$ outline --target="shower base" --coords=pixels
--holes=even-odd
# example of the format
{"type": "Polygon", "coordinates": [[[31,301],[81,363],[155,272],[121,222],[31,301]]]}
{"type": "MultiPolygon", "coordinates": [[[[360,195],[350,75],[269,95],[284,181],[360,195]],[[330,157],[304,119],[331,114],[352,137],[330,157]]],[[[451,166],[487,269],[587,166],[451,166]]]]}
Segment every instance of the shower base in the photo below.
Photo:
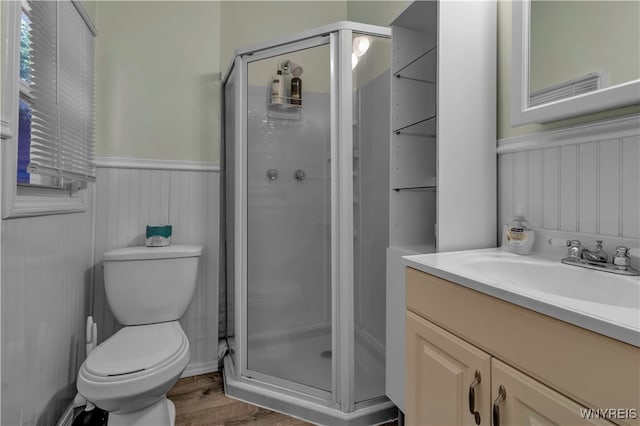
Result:
{"type": "MultiPolygon", "coordinates": [[[[239,377],[232,354],[228,354],[224,360],[225,393],[230,397],[290,415],[314,423],[330,425],[373,425],[397,418],[397,408],[385,397],[378,396],[385,391],[380,388],[385,369],[384,358],[378,355],[374,349],[369,346],[365,338],[356,338],[356,351],[355,382],[357,386],[355,401],[365,401],[356,405],[356,410],[351,413],[345,413],[335,408],[327,401],[249,377],[239,377]]],[[[295,338],[276,338],[250,340],[254,348],[250,362],[252,369],[267,372],[272,376],[289,381],[313,386],[329,392],[332,387],[331,365],[332,361],[330,328],[326,328],[295,338]]]]}
{"type": "MultiPolygon", "coordinates": [[[[297,332],[279,337],[272,336],[267,339],[249,339],[249,346],[253,348],[249,360],[249,366],[251,370],[263,372],[275,377],[330,392],[332,387],[332,368],[331,333],[330,327],[325,326],[314,329],[297,332]]],[[[355,343],[355,382],[356,386],[355,401],[365,401],[384,394],[385,361],[383,352],[374,348],[362,334],[357,333],[355,343]]]]}

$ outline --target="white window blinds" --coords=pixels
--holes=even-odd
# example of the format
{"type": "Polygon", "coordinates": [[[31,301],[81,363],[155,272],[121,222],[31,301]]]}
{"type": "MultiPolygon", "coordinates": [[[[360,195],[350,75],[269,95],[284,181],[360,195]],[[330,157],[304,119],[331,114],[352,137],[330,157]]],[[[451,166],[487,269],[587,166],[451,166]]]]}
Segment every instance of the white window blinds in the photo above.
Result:
{"type": "Polygon", "coordinates": [[[93,161],[94,127],[94,36],[72,2],[65,0],[56,2],[46,1],[31,1],[32,40],[32,83],[33,105],[31,135],[31,160],[28,168],[30,173],[52,176],[78,181],[95,181],[95,167],[93,161]]]}

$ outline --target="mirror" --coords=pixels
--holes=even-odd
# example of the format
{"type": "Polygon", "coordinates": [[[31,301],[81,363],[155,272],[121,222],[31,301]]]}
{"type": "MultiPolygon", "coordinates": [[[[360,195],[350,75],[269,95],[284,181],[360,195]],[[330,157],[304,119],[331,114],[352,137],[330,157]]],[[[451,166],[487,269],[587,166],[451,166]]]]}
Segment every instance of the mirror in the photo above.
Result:
{"type": "Polygon", "coordinates": [[[567,1],[519,0],[512,2],[512,73],[511,120],[513,126],[529,123],[543,123],[632,104],[640,103],[640,2],[618,1],[567,1]]]}

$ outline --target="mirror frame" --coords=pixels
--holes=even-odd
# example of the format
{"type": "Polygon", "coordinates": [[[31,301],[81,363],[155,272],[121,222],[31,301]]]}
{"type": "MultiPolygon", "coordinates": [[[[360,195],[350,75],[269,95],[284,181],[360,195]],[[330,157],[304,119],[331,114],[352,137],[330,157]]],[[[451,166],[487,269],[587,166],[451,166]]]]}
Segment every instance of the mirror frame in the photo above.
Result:
{"type": "Polygon", "coordinates": [[[586,114],[633,104],[640,103],[640,79],[605,88],[592,92],[532,107],[528,107],[529,89],[530,0],[515,0],[511,2],[512,8],[512,53],[511,110],[511,126],[517,126],[530,123],[545,123],[586,114]]]}

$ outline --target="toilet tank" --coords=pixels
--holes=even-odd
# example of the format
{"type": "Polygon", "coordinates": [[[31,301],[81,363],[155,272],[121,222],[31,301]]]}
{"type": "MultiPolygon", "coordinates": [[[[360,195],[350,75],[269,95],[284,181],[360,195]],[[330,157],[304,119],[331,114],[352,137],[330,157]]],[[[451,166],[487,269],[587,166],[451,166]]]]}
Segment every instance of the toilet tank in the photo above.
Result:
{"type": "Polygon", "coordinates": [[[129,247],[109,251],[104,254],[104,284],[108,303],[116,319],[123,325],[136,325],[157,323],[178,320],[185,314],[194,292],[197,280],[199,258],[202,252],[202,247],[189,245],[173,245],[165,247],[129,247]]]}

